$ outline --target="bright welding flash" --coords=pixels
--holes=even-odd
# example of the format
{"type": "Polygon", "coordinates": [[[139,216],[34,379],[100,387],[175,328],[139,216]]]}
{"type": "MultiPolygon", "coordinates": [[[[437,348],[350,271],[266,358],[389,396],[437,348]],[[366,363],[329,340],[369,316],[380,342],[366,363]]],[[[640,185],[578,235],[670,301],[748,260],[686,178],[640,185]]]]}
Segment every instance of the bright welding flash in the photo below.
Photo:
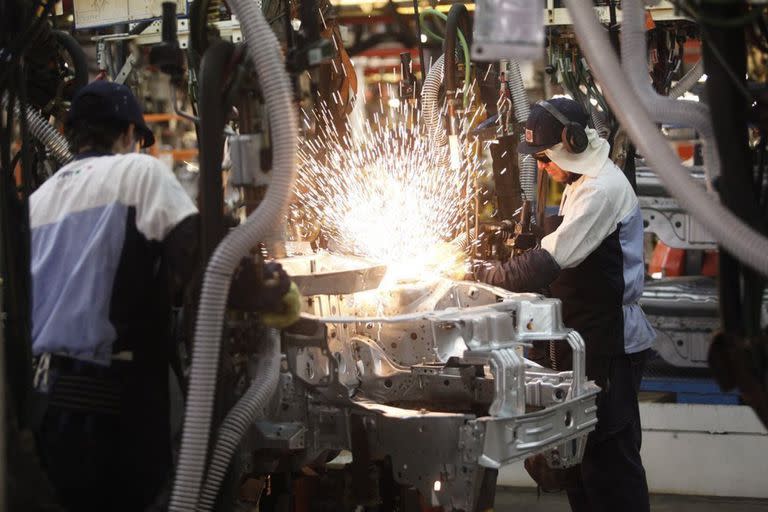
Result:
{"type": "Polygon", "coordinates": [[[450,166],[452,170],[459,170],[461,166],[461,158],[458,137],[457,135],[449,135],[450,166]]]}

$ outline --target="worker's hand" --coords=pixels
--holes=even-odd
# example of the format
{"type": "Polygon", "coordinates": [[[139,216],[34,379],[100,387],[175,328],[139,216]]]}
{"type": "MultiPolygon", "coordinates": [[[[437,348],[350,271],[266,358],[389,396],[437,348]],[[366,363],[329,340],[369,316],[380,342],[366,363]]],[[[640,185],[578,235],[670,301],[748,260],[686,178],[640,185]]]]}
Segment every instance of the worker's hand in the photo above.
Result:
{"type": "Polygon", "coordinates": [[[296,322],[300,318],[301,302],[301,296],[298,288],[295,283],[291,282],[288,292],[282,296],[281,302],[282,308],[274,312],[264,312],[261,316],[262,321],[266,326],[279,329],[285,328],[296,322]]]}

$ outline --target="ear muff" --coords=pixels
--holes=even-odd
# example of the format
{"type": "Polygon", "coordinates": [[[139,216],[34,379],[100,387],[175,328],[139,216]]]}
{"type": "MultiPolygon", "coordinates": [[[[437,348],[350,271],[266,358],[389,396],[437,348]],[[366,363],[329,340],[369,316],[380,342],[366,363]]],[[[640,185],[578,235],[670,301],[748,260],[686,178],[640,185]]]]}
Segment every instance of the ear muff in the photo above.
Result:
{"type": "Polygon", "coordinates": [[[563,129],[561,133],[561,141],[568,152],[577,154],[585,151],[588,145],[588,138],[585,129],[578,123],[572,121],[565,117],[553,104],[543,100],[537,103],[553,116],[557,120],[563,125],[563,129]]]}

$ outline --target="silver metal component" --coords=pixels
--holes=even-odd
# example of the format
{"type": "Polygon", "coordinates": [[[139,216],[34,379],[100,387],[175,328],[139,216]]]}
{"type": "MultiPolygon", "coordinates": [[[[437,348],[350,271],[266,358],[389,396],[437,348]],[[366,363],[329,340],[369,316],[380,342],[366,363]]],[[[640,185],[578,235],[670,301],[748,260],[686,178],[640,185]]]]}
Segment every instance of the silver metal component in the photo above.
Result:
{"type": "Polygon", "coordinates": [[[308,297],[318,295],[336,295],[349,294],[374,289],[380,285],[386,271],[386,266],[372,263],[361,258],[351,257],[340,257],[326,252],[309,256],[300,256],[279,260],[285,269],[299,288],[303,296],[308,297]]]}
{"type": "Polygon", "coordinates": [[[262,139],[260,134],[241,134],[230,136],[228,140],[230,148],[231,168],[230,180],[233,186],[265,186],[269,184],[269,174],[263,171],[258,163],[261,162],[262,139]]]}
{"type": "MultiPolygon", "coordinates": [[[[118,74],[115,78],[113,82],[120,84],[124,84],[129,75],[131,74],[137,61],[136,56],[132,53],[130,53],[118,74]]],[[[175,100],[174,105],[175,107],[175,100]]]]}
{"type": "Polygon", "coordinates": [[[525,372],[529,379],[525,382],[526,391],[525,403],[531,405],[544,407],[563,402],[570,391],[572,384],[573,372],[569,371],[563,372],[558,372],[544,368],[529,369],[525,372]]]}
{"type": "Polygon", "coordinates": [[[417,488],[428,503],[451,510],[473,510],[484,472],[543,451],[553,467],[566,467],[580,461],[586,436],[597,422],[595,399],[599,389],[584,377],[584,342],[577,333],[563,327],[559,301],[532,294],[517,294],[482,284],[445,280],[402,284],[374,291],[384,271],[357,258],[327,255],[282,259],[283,265],[304,290],[316,292],[304,299],[304,322],[309,326],[300,333],[285,332],[282,345],[286,357],[278,393],[264,422],[258,424],[262,449],[278,449],[295,469],[324,458],[338,450],[363,451],[372,461],[391,457],[394,481],[417,488]],[[558,372],[537,366],[523,357],[524,348],[536,340],[568,344],[573,350],[573,371],[558,372]]]}
{"type": "Polygon", "coordinates": [[[474,420],[485,429],[483,451],[478,461],[484,467],[497,468],[525,458],[533,454],[545,451],[550,448],[556,448],[563,443],[580,437],[592,430],[597,423],[595,399],[598,388],[592,384],[593,389],[585,395],[542,410],[511,418],[499,418],[487,417],[474,420]]]}
{"type": "Polygon", "coordinates": [[[713,333],[719,329],[719,302],[714,280],[707,278],[671,278],[647,283],[640,301],[649,321],[658,334],[653,347],[667,363],[679,367],[706,367],[708,352],[713,333]]]}
{"type": "Polygon", "coordinates": [[[649,315],[648,319],[658,334],[653,347],[665,361],[677,367],[697,367],[704,368],[708,366],[708,352],[714,332],[718,330],[720,323],[717,318],[708,318],[661,316],[649,315]]]}
{"type": "Polygon", "coordinates": [[[667,245],[674,248],[714,249],[717,243],[692,216],[683,210],[675,199],[663,197],[646,197],[640,196],[639,200],[644,222],[645,231],[654,233],[667,245]]]}
{"type": "Polygon", "coordinates": [[[305,448],[305,437],[307,430],[305,425],[301,423],[275,423],[263,421],[257,421],[254,426],[256,431],[260,436],[260,445],[265,448],[288,451],[293,451],[300,450],[305,448]]]}

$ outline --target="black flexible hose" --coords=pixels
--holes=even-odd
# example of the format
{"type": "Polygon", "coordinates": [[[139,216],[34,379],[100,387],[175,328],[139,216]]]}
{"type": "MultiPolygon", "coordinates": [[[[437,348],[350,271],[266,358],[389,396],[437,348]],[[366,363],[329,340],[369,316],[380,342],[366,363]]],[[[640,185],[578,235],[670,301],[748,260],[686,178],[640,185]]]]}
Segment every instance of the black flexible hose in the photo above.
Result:
{"type": "Polygon", "coordinates": [[[206,50],[201,61],[199,81],[199,118],[200,174],[198,184],[198,198],[201,222],[201,248],[200,252],[204,269],[210,256],[225,234],[223,192],[221,167],[224,144],[223,132],[227,121],[227,113],[232,109],[226,100],[227,95],[223,94],[225,74],[236,48],[231,42],[217,41],[206,50]]]}
{"type": "Polygon", "coordinates": [[[60,46],[71,58],[74,69],[74,79],[67,91],[70,100],[77,91],[88,83],[88,61],[85,52],[75,38],[70,34],[64,31],[58,30],[53,32],[57,42],[60,46]]]}
{"type": "Polygon", "coordinates": [[[446,29],[444,44],[445,80],[446,98],[455,93],[457,87],[456,66],[456,48],[458,32],[460,28],[467,42],[468,48],[471,44],[471,21],[465,4],[453,4],[447,16],[446,29]]]}

